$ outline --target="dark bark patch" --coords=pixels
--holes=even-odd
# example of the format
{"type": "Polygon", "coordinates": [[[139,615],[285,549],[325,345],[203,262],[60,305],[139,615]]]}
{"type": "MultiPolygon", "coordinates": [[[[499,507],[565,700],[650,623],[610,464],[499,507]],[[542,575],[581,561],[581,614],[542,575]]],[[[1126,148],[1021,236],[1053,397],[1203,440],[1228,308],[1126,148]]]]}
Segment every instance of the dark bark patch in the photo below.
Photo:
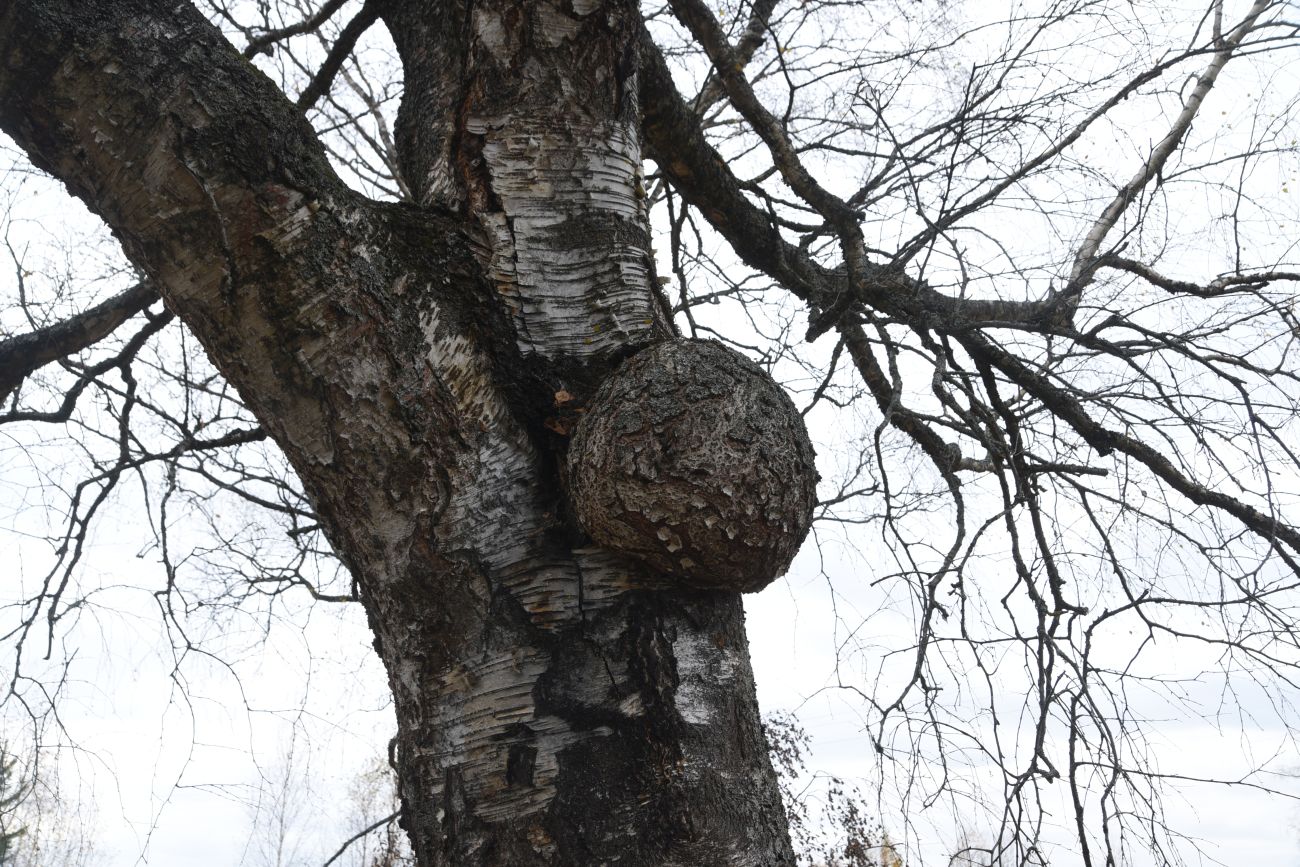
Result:
{"type": "Polygon", "coordinates": [[[529,786],[533,785],[534,772],[538,750],[533,746],[525,744],[512,744],[509,750],[506,774],[507,781],[509,785],[529,786]]]}

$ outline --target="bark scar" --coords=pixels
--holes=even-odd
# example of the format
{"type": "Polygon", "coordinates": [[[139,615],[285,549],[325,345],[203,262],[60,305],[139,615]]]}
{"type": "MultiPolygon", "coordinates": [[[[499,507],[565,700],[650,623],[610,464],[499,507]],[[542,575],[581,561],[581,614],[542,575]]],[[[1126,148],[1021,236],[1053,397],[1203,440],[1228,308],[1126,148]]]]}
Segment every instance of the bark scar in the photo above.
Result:
{"type": "Polygon", "coordinates": [[[225,260],[225,272],[222,277],[220,292],[223,299],[228,306],[233,304],[235,287],[239,280],[236,261],[217,199],[210,188],[191,162],[182,130],[185,126],[181,118],[172,113],[169,116],[177,128],[175,153],[184,169],[195,181],[210,206],[217,226],[219,243],[225,260]]]}

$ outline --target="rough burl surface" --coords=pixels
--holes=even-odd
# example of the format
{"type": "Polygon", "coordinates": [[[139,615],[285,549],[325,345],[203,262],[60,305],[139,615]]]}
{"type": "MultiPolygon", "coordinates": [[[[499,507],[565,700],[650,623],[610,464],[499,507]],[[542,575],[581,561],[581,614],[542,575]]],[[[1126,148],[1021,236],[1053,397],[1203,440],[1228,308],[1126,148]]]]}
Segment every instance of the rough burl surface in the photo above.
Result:
{"type": "Polygon", "coordinates": [[[717,342],[675,339],[654,344],[629,358],[599,387],[574,435],[567,458],[570,493],[581,527],[599,544],[646,561],[655,571],[700,589],[753,592],[785,573],[809,528],[816,499],[815,455],[801,418],[787,394],[756,364],[717,342]]]}

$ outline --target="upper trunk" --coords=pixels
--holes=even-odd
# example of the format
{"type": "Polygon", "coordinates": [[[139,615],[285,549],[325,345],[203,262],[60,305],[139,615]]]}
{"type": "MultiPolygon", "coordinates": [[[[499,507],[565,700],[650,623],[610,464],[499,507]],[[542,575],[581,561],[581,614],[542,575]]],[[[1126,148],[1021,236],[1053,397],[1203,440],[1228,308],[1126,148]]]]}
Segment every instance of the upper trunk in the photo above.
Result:
{"type": "Polygon", "coordinates": [[[421,207],[375,205],[346,190],[328,168],[319,145],[288,102],[187,5],[141,0],[86,6],[70,2],[12,2],[0,18],[0,96],[4,129],[105,218],[292,460],[335,548],[355,574],[394,691],[403,821],[422,865],[774,865],[794,863],[754,698],[739,595],[660,586],[649,565],[592,544],[573,520],[560,477],[569,431],[583,404],[623,357],[672,331],[656,295],[640,175],[635,6],[629,2],[385,3],[384,14],[405,64],[407,89],[399,127],[404,174],[421,207]]]}

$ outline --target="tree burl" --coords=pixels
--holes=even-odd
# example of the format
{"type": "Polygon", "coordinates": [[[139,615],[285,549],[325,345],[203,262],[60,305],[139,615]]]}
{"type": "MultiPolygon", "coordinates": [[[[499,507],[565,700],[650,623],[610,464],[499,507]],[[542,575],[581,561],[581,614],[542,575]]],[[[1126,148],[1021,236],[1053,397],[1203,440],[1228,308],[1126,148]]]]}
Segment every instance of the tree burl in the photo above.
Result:
{"type": "Polygon", "coordinates": [[[815,456],[800,415],[787,395],[760,366],[717,342],[697,340],[666,340],[642,350],[625,361],[598,389],[576,431],[567,457],[570,492],[580,525],[597,543],[637,558],[679,583],[704,590],[759,591],[785,572],[809,529],[816,500],[815,456]]]}

